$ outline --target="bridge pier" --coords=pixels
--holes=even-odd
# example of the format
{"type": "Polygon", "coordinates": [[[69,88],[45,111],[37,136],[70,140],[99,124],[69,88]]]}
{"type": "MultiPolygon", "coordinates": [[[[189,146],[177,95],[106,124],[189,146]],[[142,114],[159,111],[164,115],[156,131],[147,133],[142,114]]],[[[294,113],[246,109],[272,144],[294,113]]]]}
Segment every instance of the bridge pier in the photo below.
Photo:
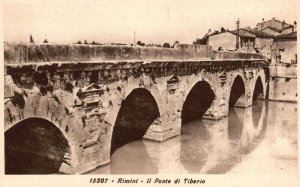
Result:
{"type": "Polygon", "coordinates": [[[243,94],[238,100],[235,104],[234,107],[242,108],[246,108],[252,106],[252,96],[248,94],[243,94]]]}
{"type": "Polygon", "coordinates": [[[147,131],[143,137],[143,139],[146,139],[160,142],[168,139],[181,134],[181,120],[182,119],[178,118],[170,122],[166,121],[166,120],[159,122],[155,122],[149,127],[147,131]]]}
{"type": "Polygon", "coordinates": [[[225,113],[225,104],[222,99],[215,99],[212,104],[210,108],[207,110],[203,116],[203,119],[214,120],[218,120],[223,117],[226,116],[225,113]]]}
{"type": "Polygon", "coordinates": [[[160,80],[163,86],[164,87],[160,87],[160,93],[159,93],[161,100],[157,102],[160,103],[161,101],[160,108],[161,117],[155,121],[148,129],[146,133],[143,138],[146,139],[150,140],[159,141],[160,142],[181,134],[181,125],[182,121],[181,116],[182,105],[181,102],[182,92],[180,89],[173,92],[168,92],[167,87],[168,86],[164,83],[168,80],[164,79],[165,80],[160,80]]]}
{"type": "MultiPolygon", "coordinates": [[[[262,92],[266,94],[266,80],[265,70],[267,66],[265,59],[256,54],[244,54],[224,52],[227,59],[221,59],[206,46],[198,46],[168,49],[131,47],[94,46],[71,46],[59,47],[50,44],[34,46],[35,44],[25,47],[21,44],[7,46],[6,53],[12,55],[5,55],[5,113],[5,132],[9,133],[21,121],[30,118],[47,120],[53,127],[57,128],[57,136],[65,137],[70,147],[70,151],[60,157],[62,162],[58,171],[66,173],[81,173],[101,165],[109,163],[112,153],[119,147],[127,143],[143,138],[160,142],[181,134],[181,124],[197,119],[218,120],[228,115],[231,91],[239,93],[233,98],[235,106],[246,107],[252,105],[253,95],[258,96],[262,92]],[[28,54],[22,51],[34,47],[40,50],[29,50],[31,58],[27,56],[18,57],[19,54],[28,54]],[[258,91],[254,92],[258,76],[262,82],[258,87],[258,91]],[[46,60],[51,58],[51,62],[42,62],[39,58],[42,54],[46,60]],[[34,51],[44,51],[36,55],[34,51]],[[238,76],[238,84],[233,85],[238,76]],[[55,50],[61,55],[56,55],[55,50]],[[28,58],[34,60],[28,62],[28,58]]],[[[45,146],[50,140],[45,140],[41,134],[36,135],[41,138],[35,142],[45,146]]],[[[40,131],[34,131],[39,128],[37,123],[30,131],[27,138],[40,131]]]]}

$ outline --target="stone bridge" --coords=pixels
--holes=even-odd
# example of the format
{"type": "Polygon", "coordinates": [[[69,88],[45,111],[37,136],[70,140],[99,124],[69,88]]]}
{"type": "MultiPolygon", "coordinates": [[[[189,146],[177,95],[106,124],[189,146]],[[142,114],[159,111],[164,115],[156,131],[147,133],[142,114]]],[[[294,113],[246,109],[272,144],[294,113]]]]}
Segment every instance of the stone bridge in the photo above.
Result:
{"type": "Polygon", "coordinates": [[[124,46],[37,44],[13,44],[5,43],[4,48],[5,80],[5,162],[6,173],[24,172],[29,173],[82,173],[110,162],[110,157],[115,150],[125,144],[142,138],[157,141],[163,141],[181,134],[181,124],[192,120],[201,118],[213,120],[220,120],[228,115],[229,107],[247,107],[252,105],[253,100],[265,98],[267,94],[268,76],[268,61],[263,56],[256,54],[229,52],[214,52],[210,46],[182,45],[171,49],[124,46]],[[33,166],[28,170],[23,154],[36,156],[44,163],[33,166]]]}

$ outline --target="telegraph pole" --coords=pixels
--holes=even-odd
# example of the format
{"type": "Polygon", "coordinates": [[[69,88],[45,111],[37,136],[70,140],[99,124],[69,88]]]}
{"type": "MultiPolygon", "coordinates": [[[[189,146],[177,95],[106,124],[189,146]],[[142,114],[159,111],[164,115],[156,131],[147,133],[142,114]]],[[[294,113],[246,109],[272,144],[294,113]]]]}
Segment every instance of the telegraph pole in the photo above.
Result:
{"type": "Polygon", "coordinates": [[[136,38],[135,40],[136,35],[136,31],[134,31],[134,39],[133,44],[137,43],[135,42],[136,38]]]}
{"type": "Polygon", "coordinates": [[[236,20],[237,28],[236,41],[236,49],[240,50],[239,49],[239,26],[240,22],[239,17],[237,21],[236,20]]]}

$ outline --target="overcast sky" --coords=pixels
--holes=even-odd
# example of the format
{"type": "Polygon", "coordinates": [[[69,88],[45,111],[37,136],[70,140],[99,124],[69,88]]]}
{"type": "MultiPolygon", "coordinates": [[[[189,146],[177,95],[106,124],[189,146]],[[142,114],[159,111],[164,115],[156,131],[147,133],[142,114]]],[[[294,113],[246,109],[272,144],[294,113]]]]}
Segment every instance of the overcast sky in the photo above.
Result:
{"type": "Polygon", "coordinates": [[[95,41],[103,43],[112,42],[129,43],[133,42],[134,31],[136,31],[136,41],[140,40],[146,43],[161,43],[166,42],[173,43],[177,40],[182,43],[192,43],[196,37],[201,37],[210,29],[215,30],[219,30],[221,26],[227,29],[235,29],[235,21],[239,18],[241,23],[241,27],[249,26],[253,27],[264,17],[266,21],[274,17],[279,20],[284,20],[292,24],[296,19],[296,3],[298,0],[196,0],[146,0],[128,0],[116,1],[89,1],[86,3],[78,1],[71,3],[40,2],[20,3],[4,3],[3,10],[4,41],[28,42],[31,33],[36,41],[41,43],[46,37],[49,42],[62,43],[70,43],[87,40],[89,42],[95,41]]]}

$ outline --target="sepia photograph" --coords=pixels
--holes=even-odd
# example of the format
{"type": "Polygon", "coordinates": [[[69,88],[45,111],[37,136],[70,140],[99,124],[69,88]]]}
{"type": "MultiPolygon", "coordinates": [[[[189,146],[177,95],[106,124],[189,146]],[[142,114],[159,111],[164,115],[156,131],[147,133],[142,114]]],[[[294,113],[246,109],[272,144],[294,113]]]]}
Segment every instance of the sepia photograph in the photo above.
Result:
{"type": "Polygon", "coordinates": [[[129,184],[148,185],[165,184],[190,185],[210,183],[211,176],[252,175],[269,175],[276,180],[277,176],[298,176],[297,82],[297,0],[238,0],[199,0],[183,1],[179,0],[107,1],[17,1],[3,1],[2,6],[3,57],[1,78],[3,103],[1,117],[3,121],[1,147],[3,153],[0,157],[3,164],[3,176],[12,181],[14,176],[44,176],[79,175],[84,178],[85,184],[96,183],[115,185],[129,184]],[[178,178],[166,178],[169,174],[178,178]]]}

